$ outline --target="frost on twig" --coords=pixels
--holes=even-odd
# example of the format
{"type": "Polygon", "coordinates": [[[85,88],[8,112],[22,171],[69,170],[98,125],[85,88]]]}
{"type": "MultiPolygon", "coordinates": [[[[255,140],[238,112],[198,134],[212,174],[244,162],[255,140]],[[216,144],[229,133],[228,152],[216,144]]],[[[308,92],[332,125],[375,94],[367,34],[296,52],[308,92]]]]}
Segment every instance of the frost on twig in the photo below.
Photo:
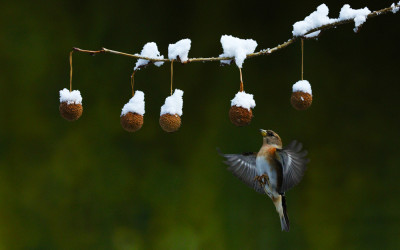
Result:
{"type": "MultiPolygon", "coordinates": [[[[247,54],[250,54],[254,52],[256,47],[257,47],[257,42],[251,39],[241,39],[228,35],[223,35],[220,40],[221,43],[223,48],[223,54],[220,55],[220,57],[234,57],[236,65],[240,68],[242,68],[243,63],[247,56],[247,54]]],[[[229,60],[221,60],[221,63],[225,64],[229,64],[232,62],[229,60]]]]}

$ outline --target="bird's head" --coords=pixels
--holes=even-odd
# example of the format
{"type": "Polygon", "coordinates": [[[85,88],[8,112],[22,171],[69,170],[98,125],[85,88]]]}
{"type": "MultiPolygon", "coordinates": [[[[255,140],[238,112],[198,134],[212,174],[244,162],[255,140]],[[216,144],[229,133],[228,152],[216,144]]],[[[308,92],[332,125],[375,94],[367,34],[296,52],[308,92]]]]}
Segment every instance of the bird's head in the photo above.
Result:
{"type": "Polygon", "coordinates": [[[263,137],[263,143],[266,144],[277,147],[278,148],[282,148],[282,143],[281,139],[278,134],[271,130],[268,130],[260,129],[260,132],[263,137]]]}

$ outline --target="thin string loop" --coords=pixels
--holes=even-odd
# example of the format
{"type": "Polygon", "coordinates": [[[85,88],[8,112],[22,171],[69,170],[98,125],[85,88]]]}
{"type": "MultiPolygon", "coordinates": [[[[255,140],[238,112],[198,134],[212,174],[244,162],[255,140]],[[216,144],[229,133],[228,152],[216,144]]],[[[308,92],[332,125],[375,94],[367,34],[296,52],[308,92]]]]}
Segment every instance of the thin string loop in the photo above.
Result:
{"type": "Polygon", "coordinates": [[[70,54],[69,58],[70,64],[70,93],[72,90],[72,76],[73,72],[72,61],[72,55],[74,51],[71,51],[70,54]]]}
{"type": "Polygon", "coordinates": [[[244,91],[243,80],[242,76],[242,72],[241,68],[239,68],[240,74],[240,92],[243,92],[244,91]]]}
{"type": "Polygon", "coordinates": [[[304,41],[305,40],[301,39],[301,51],[302,55],[301,64],[301,80],[303,80],[304,70],[304,65],[303,67],[304,63],[303,65],[304,57],[304,41]]]}
{"type": "Polygon", "coordinates": [[[136,71],[133,71],[132,75],[131,76],[131,82],[132,94],[132,98],[134,95],[134,75],[136,71]]]}
{"type": "Polygon", "coordinates": [[[170,92],[172,93],[170,93],[172,97],[173,91],[173,64],[174,60],[171,60],[171,85],[170,89],[171,87],[170,92]]]}

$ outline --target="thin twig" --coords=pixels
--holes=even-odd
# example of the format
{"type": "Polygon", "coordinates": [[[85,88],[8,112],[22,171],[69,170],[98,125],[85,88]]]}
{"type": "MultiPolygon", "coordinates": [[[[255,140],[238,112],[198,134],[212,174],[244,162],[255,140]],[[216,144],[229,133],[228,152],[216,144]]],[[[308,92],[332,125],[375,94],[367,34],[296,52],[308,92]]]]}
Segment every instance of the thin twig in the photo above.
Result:
{"type": "MultiPolygon", "coordinates": [[[[305,38],[307,35],[317,31],[322,31],[337,27],[337,26],[349,23],[354,22],[354,18],[345,20],[338,21],[315,28],[309,31],[302,36],[295,36],[283,43],[273,48],[269,49],[265,49],[255,53],[247,54],[246,59],[258,56],[269,55],[273,53],[290,45],[299,39],[305,38]]],[[[162,59],[145,57],[137,54],[131,54],[103,48],[100,50],[95,51],[91,50],[86,50],[74,47],[73,50],[94,55],[102,53],[108,53],[126,56],[138,59],[143,59],[147,60],[151,62],[170,62],[170,59],[162,59]]],[[[235,57],[211,57],[207,58],[193,58],[181,63],[198,62],[206,62],[228,60],[233,60],[235,57]]],[[[392,13],[394,8],[400,7],[400,3],[391,7],[390,7],[375,11],[366,16],[366,20],[384,14],[392,13]]]]}

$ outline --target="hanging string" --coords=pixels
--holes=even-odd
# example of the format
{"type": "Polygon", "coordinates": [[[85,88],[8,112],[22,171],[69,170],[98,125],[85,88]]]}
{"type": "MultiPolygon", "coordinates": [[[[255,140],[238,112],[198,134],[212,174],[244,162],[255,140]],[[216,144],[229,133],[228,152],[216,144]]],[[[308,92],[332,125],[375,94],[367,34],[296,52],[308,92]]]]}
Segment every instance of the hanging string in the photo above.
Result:
{"type": "Polygon", "coordinates": [[[73,71],[72,64],[72,57],[73,51],[71,51],[70,54],[69,58],[70,64],[70,93],[72,90],[72,75],[73,71]]]}
{"type": "Polygon", "coordinates": [[[173,64],[174,60],[171,60],[171,88],[170,93],[171,91],[171,97],[173,93],[173,64]]]}
{"type": "Polygon", "coordinates": [[[302,57],[301,61],[302,59],[301,64],[301,80],[303,80],[304,69],[303,65],[304,51],[304,41],[305,40],[301,39],[301,49],[302,57]]]}
{"type": "Polygon", "coordinates": [[[239,66],[240,76],[240,92],[243,92],[244,90],[243,82],[242,77],[242,71],[240,67],[239,66]]]}
{"type": "Polygon", "coordinates": [[[133,71],[132,75],[131,76],[131,82],[132,94],[132,98],[134,95],[134,75],[136,71],[133,71]]]}

